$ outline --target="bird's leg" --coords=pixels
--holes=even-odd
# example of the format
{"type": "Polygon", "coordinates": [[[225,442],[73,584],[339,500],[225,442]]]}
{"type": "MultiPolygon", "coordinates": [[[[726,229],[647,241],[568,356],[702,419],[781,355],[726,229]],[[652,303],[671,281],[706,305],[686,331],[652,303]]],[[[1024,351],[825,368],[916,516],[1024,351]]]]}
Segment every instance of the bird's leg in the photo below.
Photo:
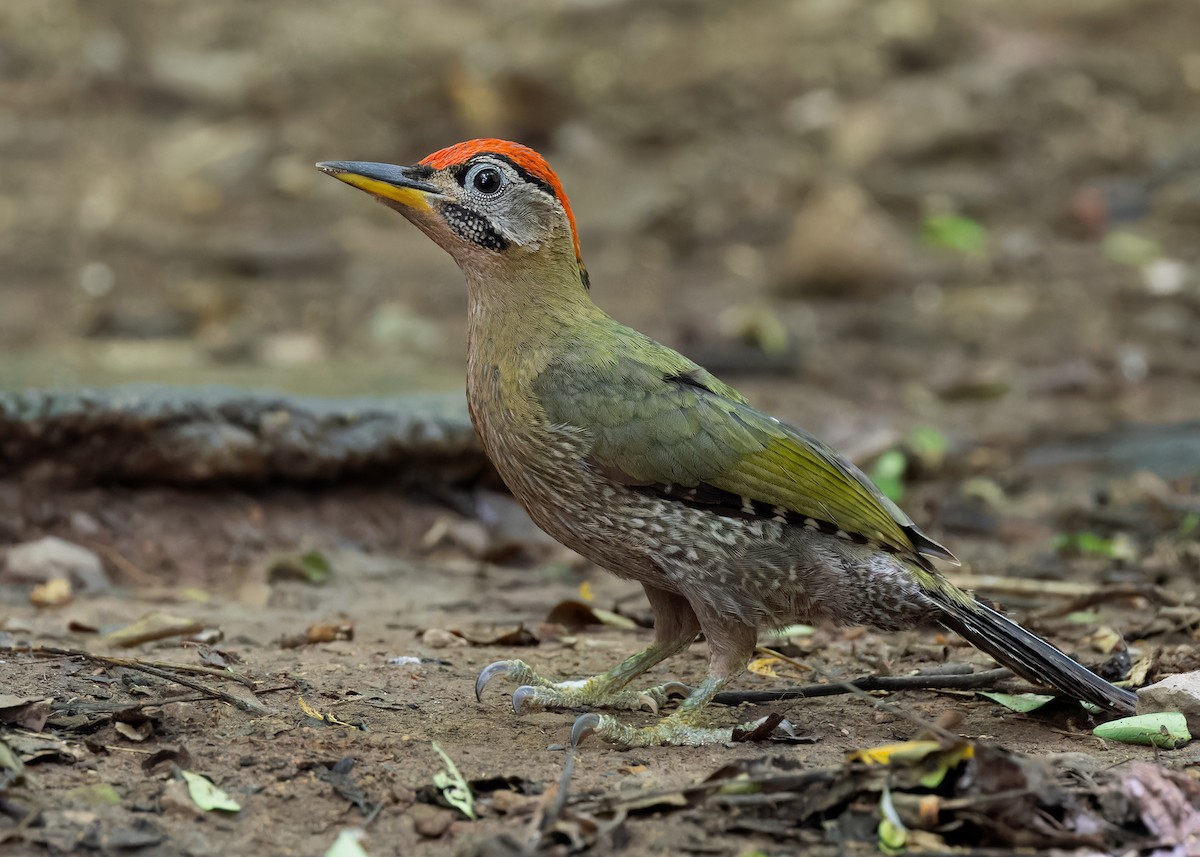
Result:
{"type": "Polygon", "coordinates": [[[518,713],[537,708],[601,707],[634,710],[645,707],[656,712],[672,696],[687,696],[691,689],[678,682],[671,682],[641,690],[625,689],[633,680],[657,664],[687,648],[695,638],[700,626],[688,601],[681,596],[646,585],[645,590],[655,613],[655,640],[653,644],[608,671],[588,679],[554,682],[539,675],[521,660],[501,661],[490,665],[481,672],[476,683],[477,699],[481,696],[484,686],[495,676],[503,674],[520,684],[513,696],[513,708],[518,713]]]}
{"type": "Polygon", "coordinates": [[[677,710],[651,727],[636,728],[622,723],[609,715],[586,714],[577,719],[570,735],[573,746],[592,733],[610,742],[629,747],[640,747],[666,745],[698,745],[729,742],[734,731],[730,727],[716,728],[703,726],[702,712],[723,687],[744,670],[754,650],[757,640],[757,629],[736,619],[700,607],[696,612],[710,647],[710,664],[707,678],[689,694],[677,710]]]}

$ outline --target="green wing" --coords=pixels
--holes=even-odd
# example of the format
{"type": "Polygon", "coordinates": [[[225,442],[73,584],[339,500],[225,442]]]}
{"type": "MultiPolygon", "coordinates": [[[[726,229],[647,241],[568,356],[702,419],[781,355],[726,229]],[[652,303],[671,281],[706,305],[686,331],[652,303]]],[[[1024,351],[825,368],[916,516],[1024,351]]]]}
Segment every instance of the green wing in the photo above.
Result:
{"type": "Polygon", "coordinates": [[[955,561],[951,553],[925,536],[860,470],[817,439],[750,406],[740,394],[685,358],[637,335],[623,355],[604,354],[599,362],[569,356],[549,365],[535,383],[535,391],[551,422],[585,428],[593,438],[592,460],[606,475],[630,485],[664,487],[678,494],[680,488],[714,489],[754,502],[764,509],[777,506],[905,553],[921,553],[955,561]],[[639,353],[648,348],[654,348],[649,360],[639,353]]]}

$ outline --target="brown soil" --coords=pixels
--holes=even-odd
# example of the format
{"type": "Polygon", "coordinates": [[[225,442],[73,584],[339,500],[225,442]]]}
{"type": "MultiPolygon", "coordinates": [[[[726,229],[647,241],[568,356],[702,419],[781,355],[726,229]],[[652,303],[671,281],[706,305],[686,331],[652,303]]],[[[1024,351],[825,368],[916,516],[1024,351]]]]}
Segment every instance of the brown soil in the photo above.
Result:
{"type": "MultiPolygon", "coordinates": [[[[1074,605],[1098,615],[1066,618],[1070,598],[992,593],[1025,622],[1086,662],[1105,662],[1102,629],[1117,629],[1157,676],[1194,669],[1195,587],[1200,403],[1200,163],[1194,137],[1200,86],[1197,6],[1185,0],[1087,2],[841,3],[560,4],[370,3],[335,12],[323,4],[7,4],[0,12],[0,267],[0,387],[222,382],[308,393],[377,393],[460,386],[464,295],[454,265],[398,217],[310,170],[328,157],[407,162],[468,135],[516,136],[545,150],[573,197],[596,299],[616,315],[708,364],[765,407],[818,433],[865,462],[927,424],[947,438],[946,460],[910,468],[904,508],[966,561],[964,573],[1075,582],[1082,592],[1118,584],[1162,586],[1184,606],[1127,596],[1074,605]],[[883,238],[814,260],[793,232],[802,213],[883,238]],[[936,213],[961,213],[988,230],[978,254],[924,245],[918,235],[936,213]],[[1128,546],[1108,553],[1055,549],[1055,538],[1084,532],[1128,546]],[[866,214],[837,222],[849,187],[869,200],[866,214]],[[777,318],[790,337],[782,353],[757,346],[777,318]],[[1123,252],[1112,234],[1140,235],[1152,248],[1123,252]]],[[[488,532],[471,511],[509,502],[481,488],[431,499],[374,485],[235,487],[71,486],[25,474],[0,480],[0,544],[55,534],[99,552],[117,589],[42,610],[29,605],[29,581],[0,589],[0,639],[120,655],[95,634],[156,611],[192,618],[224,635],[214,647],[258,681],[264,716],[216,700],[169,702],[189,689],[127,669],[8,653],[0,663],[0,693],[70,702],[148,703],[149,737],[132,741],[110,712],[56,713],[44,731],[67,748],[29,765],[27,784],[0,796],[38,814],[30,827],[0,814],[6,853],[317,854],[369,815],[369,854],[466,853],[504,832],[523,840],[538,798],[560,778],[573,711],[513,716],[499,681],[476,703],[473,678],[486,663],[519,655],[549,675],[590,676],[647,644],[649,629],[547,627],[549,610],[589,585],[596,605],[643,618],[639,592],[545,543],[515,518],[488,532]],[[185,768],[205,774],[243,806],[236,815],[195,811],[167,762],[145,773],[141,763],[164,746],[187,749],[185,768]],[[437,806],[435,740],[477,788],[478,822],[437,806]],[[324,586],[268,577],[271,556],[319,550],[334,570],[324,586]],[[317,623],[352,624],[354,638],[285,649],[278,642],[317,623]],[[536,642],[433,646],[451,629],[484,641],[524,624],[536,642]],[[79,788],[114,785],[115,805],[79,788]],[[348,757],[357,794],[332,768],[348,757]],[[302,711],[301,702],[342,722],[325,724],[302,711]]],[[[914,737],[921,727],[862,698],[842,696],[712,715],[725,721],[777,710],[813,743],[621,750],[585,743],[575,767],[571,795],[679,787],[745,758],[775,757],[781,767],[840,767],[847,752],[914,737]]],[[[1079,708],[1019,716],[972,694],[914,691],[887,698],[914,719],[960,716],[955,732],[1037,757],[1086,752],[1099,770],[1138,758],[1195,775],[1200,759],[1193,746],[1167,752],[1099,741],[1079,708]]],[[[600,853],[870,853],[873,838],[813,845],[756,831],[703,804],[636,812],[593,846],[600,853]]],[[[932,628],[897,636],[822,628],[790,649],[821,677],[890,674],[985,658],[932,628]]],[[[139,658],[199,664],[208,649],[169,641],[136,648],[139,658]]],[[[653,675],[692,682],[705,667],[700,643],[653,675]]],[[[784,664],[775,680],[747,674],[738,686],[753,689],[817,680],[784,664]]]]}

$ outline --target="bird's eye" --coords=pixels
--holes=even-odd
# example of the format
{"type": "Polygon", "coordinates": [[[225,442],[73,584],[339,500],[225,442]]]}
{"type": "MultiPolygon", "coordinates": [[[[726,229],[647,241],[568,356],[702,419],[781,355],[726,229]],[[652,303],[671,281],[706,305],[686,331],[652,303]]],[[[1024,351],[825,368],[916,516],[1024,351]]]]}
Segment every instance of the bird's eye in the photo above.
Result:
{"type": "Polygon", "coordinates": [[[483,165],[473,170],[468,177],[471,186],[477,191],[483,194],[490,195],[497,193],[504,186],[504,178],[501,172],[493,166],[483,165]]]}

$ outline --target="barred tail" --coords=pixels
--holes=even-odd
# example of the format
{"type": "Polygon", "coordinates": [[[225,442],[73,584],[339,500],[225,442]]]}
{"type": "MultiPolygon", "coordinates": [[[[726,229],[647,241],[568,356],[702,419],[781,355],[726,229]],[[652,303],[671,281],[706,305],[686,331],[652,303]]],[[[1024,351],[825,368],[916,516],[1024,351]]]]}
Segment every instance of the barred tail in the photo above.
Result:
{"type": "Polygon", "coordinates": [[[1033,682],[1052,686],[1072,697],[1093,703],[1106,709],[1126,713],[1135,713],[1138,699],[1135,693],[1115,686],[1089,670],[1053,646],[991,608],[958,592],[926,591],[927,595],[943,610],[938,620],[1021,677],[1033,682]]]}

